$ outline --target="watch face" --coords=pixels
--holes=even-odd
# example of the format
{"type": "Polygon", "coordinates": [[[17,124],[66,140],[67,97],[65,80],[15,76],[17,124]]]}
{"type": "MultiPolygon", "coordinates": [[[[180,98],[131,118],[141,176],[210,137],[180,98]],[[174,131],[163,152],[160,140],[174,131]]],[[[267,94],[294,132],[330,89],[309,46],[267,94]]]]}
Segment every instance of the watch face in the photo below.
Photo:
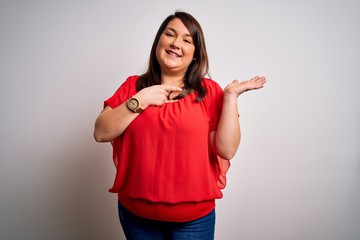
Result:
{"type": "Polygon", "coordinates": [[[129,100],[129,108],[134,110],[135,109],[139,107],[139,103],[137,99],[135,99],[133,98],[129,100]]]}

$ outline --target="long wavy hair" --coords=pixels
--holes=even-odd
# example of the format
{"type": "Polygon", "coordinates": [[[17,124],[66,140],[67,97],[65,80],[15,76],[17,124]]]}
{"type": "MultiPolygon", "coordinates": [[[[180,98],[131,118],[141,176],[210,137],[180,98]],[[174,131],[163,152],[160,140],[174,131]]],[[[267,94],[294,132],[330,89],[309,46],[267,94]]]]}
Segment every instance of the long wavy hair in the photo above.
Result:
{"type": "Polygon", "coordinates": [[[207,75],[209,75],[209,65],[204,36],[201,26],[193,16],[185,12],[178,11],[173,14],[168,16],[161,25],[156,35],[152,46],[147,70],[144,74],[140,75],[137,81],[136,86],[137,91],[150,86],[161,84],[161,70],[156,54],[156,49],[161,35],[170,21],[176,18],[180,19],[188,30],[193,40],[195,48],[194,55],[194,59],[188,67],[184,79],[184,83],[183,92],[173,99],[181,99],[193,91],[197,91],[197,96],[196,101],[200,101],[206,96],[206,91],[202,84],[202,79],[207,75]]]}

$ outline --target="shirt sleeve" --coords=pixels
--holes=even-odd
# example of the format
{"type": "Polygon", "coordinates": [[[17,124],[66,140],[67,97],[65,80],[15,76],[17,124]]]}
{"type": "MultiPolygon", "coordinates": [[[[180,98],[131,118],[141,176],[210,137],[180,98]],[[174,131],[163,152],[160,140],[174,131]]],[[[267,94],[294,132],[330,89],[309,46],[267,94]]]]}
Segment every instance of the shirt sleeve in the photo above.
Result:
{"type": "Polygon", "coordinates": [[[137,76],[132,76],[127,78],[110,98],[105,101],[104,102],[104,108],[107,106],[109,106],[114,109],[115,108],[120,105],[133,95],[136,93],[136,84],[137,76]]]}
{"type": "MultiPolygon", "coordinates": [[[[224,91],[223,90],[219,85],[219,84],[213,81],[210,81],[210,87],[208,88],[208,92],[210,99],[209,109],[210,115],[210,131],[216,130],[217,129],[221,114],[222,110],[223,102],[224,91]]],[[[230,161],[223,159],[220,157],[212,153],[212,155],[214,158],[217,165],[218,172],[217,187],[220,189],[224,189],[226,186],[227,180],[226,176],[227,172],[230,167],[230,161]]]]}
{"type": "Polygon", "coordinates": [[[219,85],[219,84],[213,81],[212,80],[210,85],[209,83],[208,93],[210,98],[209,110],[210,114],[210,131],[216,130],[219,122],[222,110],[223,102],[224,91],[223,90],[219,85]]]}

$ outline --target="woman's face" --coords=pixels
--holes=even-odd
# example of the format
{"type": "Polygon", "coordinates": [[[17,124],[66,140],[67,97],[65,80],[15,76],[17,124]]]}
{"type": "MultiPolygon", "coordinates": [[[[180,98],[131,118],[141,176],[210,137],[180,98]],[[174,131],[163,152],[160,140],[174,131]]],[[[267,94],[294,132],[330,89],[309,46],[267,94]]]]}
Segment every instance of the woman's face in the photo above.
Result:
{"type": "Polygon", "coordinates": [[[156,49],[156,54],[162,73],[185,74],[188,67],[193,60],[194,56],[195,47],[193,43],[193,40],[188,30],[185,26],[180,19],[176,18],[169,22],[167,26],[161,35],[156,49]]]}

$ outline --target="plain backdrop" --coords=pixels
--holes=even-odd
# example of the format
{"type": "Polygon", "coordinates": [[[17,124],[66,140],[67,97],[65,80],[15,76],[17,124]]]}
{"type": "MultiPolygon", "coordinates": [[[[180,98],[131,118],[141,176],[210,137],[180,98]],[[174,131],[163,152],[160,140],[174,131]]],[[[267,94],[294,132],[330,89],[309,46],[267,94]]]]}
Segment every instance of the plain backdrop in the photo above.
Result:
{"type": "Polygon", "coordinates": [[[60,1],[32,0],[0,0],[0,112],[0,239],[5,240],[107,240],[124,239],[118,220],[116,194],[107,193],[114,179],[115,169],[112,162],[110,144],[97,144],[92,136],[94,122],[102,107],[103,101],[112,95],[127,76],[142,73],[146,67],[151,46],[157,30],[164,18],[176,10],[186,10],[197,18],[204,30],[210,61],[211,77],[223,87],[234,79],[245,80],[256,75],[264,75],[269,80],[265,88],[255,92],[246,93],[239,98],[240,119],[242,128],[242,142],[228,174],[228,184],[223,199],[217,201],[216,240],[360,240],[360,2],[356,0],[271,1],[267,0],[235,1],[177,1],[142,0],[121,1],[69,0],[60,1]]]}

